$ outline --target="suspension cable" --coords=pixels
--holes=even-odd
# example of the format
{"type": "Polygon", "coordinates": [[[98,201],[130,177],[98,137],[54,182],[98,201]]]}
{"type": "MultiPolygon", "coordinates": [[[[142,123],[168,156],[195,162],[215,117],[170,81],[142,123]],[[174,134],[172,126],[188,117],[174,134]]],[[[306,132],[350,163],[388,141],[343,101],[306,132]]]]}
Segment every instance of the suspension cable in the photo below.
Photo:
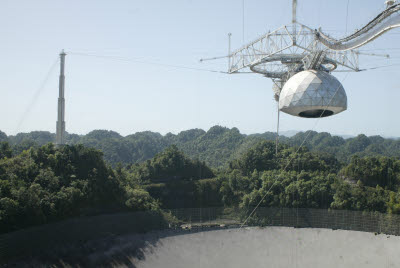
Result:
{"type": "MultiPolygon", "coordinates": [[[[317,119],[317,120],[311,130],[309,130],[306,136],[296,151],[295,150],[294,156],[296,156],[299,151],[308,138],[311,133],[315,128],[319,122],[322,116],[338,92],[341,85],[339,85],[336,90],[334,94],[331,98],[321,114],[317,119]]],[[[278,180],[276,179],[267,191],[263,196],[256,206],[242,224],[241,224],[239,229],[240,229],[246,224],[250,217],[254,214],[257,209],[261,204],[277,182],[278,180]]],[[[283,170],[285,172],[294,158],[295,157],[291,157],[286,165],[283,170]]],[[[342,81],[343,82],[345,81],[348,75],[348,73],[346,73],[346,75],[342,81]]]]}
{"type": "Polygon", "coordinates": [[[373,67],[363,69],[360,71],[371,70],[372,70],[384,68],[396,66],[400,66],[400,64],[391,64],[389,65],[385,65],[373,67]]]}
{"type": "Polygon", "coordinates": [[[199,68],[180,65],[176,65],[160,63],[141,60],[142,59],[112,56],[106,55],[101,55],[88,53],[74,52],[68,51],[68,54],[71,55],[86,56],[91,57],[108,59],[117,61],[132,62],[145,64],[152,65],[162,66],[166,67],[170,67],[180,69],[184,69],[191,70],[208,72],[219,73],[227,74],[228,72],[221,71],[208,69],[199,68]]]}
{"type": "Polygon", "coordinates": [[[276,158],[278,154],[279,138],[279,132],[280,116],[279,101],[278,99],[277,106],[277,124],[276,139],[276,158]]]}
{"type": "Polygon", "coordinates": [[[348,22],[348,18],[349,4],[350,0],[347,1],[346,14],[346,27],[345,32],[347,36],[348,22]]]}
{"type": "Polygon", "coordinates": [[[38,98],[42,92],[48,81],[51,76],[52,73],[57,65],[58,61],[59,63],[59,58],[57,57],[56,61],[52,64],[49,70],[45,76],[38,88],[36,89],[34,94],[29,104],[23,113],[16,127],[15,132],[17,134],[21,126],[28,115],[35,104],[38,98]]]}

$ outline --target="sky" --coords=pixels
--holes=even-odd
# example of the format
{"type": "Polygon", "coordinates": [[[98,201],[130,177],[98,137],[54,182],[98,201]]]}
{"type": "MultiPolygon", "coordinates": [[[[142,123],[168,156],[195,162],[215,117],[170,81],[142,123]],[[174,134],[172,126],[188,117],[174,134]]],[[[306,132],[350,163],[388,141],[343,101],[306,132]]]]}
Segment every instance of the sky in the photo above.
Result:
{"type": "MultiPolygon", "coordinates": [[[[235,127],[245,134],[275,131],[277,120],[277,103],[273,100],[272,81],[258,74],[233,75],[172,67],[177,66],[227,71],[227,58],[200,63],[198,59],[226,55],[228,50],[227,34],[232,32],[232,49],[237,48],[250,41],[291,21],[291,0],[231,0],[227,1],[203,0],[137,1],[73,0],[2,0],[0,7],[0,130],[9,135],[37,130],[55,132],[57,115],[58,82],[59,68],[57,60],[62,49],[66,50],[66,130],[71,133],[85,134],[95,129],[113,130],[125,135],[148,130],[163,133],[174,133],[193,128],[208,129],[215,125],[235,127]],[[108,57],[84,56],[88,54],[108,57]]],[[[391,55],[391,59],[373,56],[360,56],[360,68],[394,65],[390,67],[356,73],[334,73],[346,89],[348,100],[348,110],[337,115],[321,119],[305,119],[281,113],[280,131],[293,130],[304,131],[310,129],[344,135],[380,135],[388,137],[400,137],[399,110],[400,88],[400,28],[393,30],[362,48],[365,52],[391,55]]],[[[384,0],[298,0],[298,21],[312,28],[321,28],[335,37],[342,37],[362,27],[384,9],[384,0]]]]}

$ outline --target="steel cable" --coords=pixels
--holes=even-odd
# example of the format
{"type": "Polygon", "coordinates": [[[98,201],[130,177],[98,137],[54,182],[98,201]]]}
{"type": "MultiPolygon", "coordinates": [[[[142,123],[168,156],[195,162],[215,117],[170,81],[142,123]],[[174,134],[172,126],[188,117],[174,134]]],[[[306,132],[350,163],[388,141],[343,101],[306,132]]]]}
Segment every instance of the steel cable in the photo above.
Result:
{"type": "MultiPolygon", "coordinates": [[[[306,136],[294,154],[296,156],[299,151],[313,130],[314,130],[322,116],[333,99],[336,95],[340,87],[340,85],[339,85],[336,90],[334,94],[319,117],[318,116],[317,120],[311,130],[309,130],[306,136]]],[[[278,180],[275,180],[275,181],[263,196],[256,206],[242,224],[241,224],[239,229],[241,229],[247,222],[264,200],[278,180]]],[[[286,171],[290,164],[294,158],[295,157],[292,157],[282,171],[286,171]]],[[[343,82],[345,81],[348,75],[348,73],[346,73],[346,75],[342,81],[343,82]]]]}
{"type": "Polygon", "coordinates": [[[44,79],[36,90],[29,104],[22,115],[21,119],[19,120],[15,130],[16,135],[17,134],[21,126],[35,104],[38,98],[42,92],[50,77],[54,69],[59,61],[59,58],[57,58],[57,59],[51,66],[44,79]]]}
{"type": "Polygon", "coordinates": [[[85,53],[68,51],[68,54],[72,55],[85,56],[109,59],[118,61],[131,62],[146,64],[151,65],[155,65],[159,66],[170,67],[180,69],[186,69],[191,70],[208,72],[217,73],[222,73],[227,74],[228,72],[221,71],[215,70],[207,69],[177,65],[168,64],[160,63],[145,61],[138,59],[113,56],[102,55],[85,53]]]}

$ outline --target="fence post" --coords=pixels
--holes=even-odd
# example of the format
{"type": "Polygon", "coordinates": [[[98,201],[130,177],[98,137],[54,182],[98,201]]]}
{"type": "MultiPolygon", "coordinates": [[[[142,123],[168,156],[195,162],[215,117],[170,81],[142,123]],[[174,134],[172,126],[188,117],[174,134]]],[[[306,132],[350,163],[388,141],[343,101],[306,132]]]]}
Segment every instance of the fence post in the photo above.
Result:
{"type": "Polygon", "coordinates": [[[344,213],[346,212],[342,211],[342,223],[340,227],[341,228],[347,227],[345,224],[345,220],[344,213]]]}
{"type": "Polygon", "coordinates": [[[203,224],[203,218],[202,220],[203,215],[202,211],[203,213],[203,209],[204,208],[200,207],[200,212],[199,210],[200,216],[200,225],[202,229],[203,225],[202,222],[203,224]]]}

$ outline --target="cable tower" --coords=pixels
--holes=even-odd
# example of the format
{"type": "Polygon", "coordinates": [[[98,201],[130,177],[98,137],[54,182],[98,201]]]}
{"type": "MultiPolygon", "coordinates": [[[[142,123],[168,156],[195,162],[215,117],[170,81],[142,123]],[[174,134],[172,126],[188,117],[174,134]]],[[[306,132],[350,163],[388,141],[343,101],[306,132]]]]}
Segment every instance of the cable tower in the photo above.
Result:
{"type": "Polygon", "coordinates": [[[60,146],[65,144],[65,100],[64,96],[65,88],[65,77],[64,73],[65,67],[65,58],[66,54],[63,49],[60,54],[60,66],[59,87],[58,109],[58,113],[56,125],[56,146],[60,146]]]}

